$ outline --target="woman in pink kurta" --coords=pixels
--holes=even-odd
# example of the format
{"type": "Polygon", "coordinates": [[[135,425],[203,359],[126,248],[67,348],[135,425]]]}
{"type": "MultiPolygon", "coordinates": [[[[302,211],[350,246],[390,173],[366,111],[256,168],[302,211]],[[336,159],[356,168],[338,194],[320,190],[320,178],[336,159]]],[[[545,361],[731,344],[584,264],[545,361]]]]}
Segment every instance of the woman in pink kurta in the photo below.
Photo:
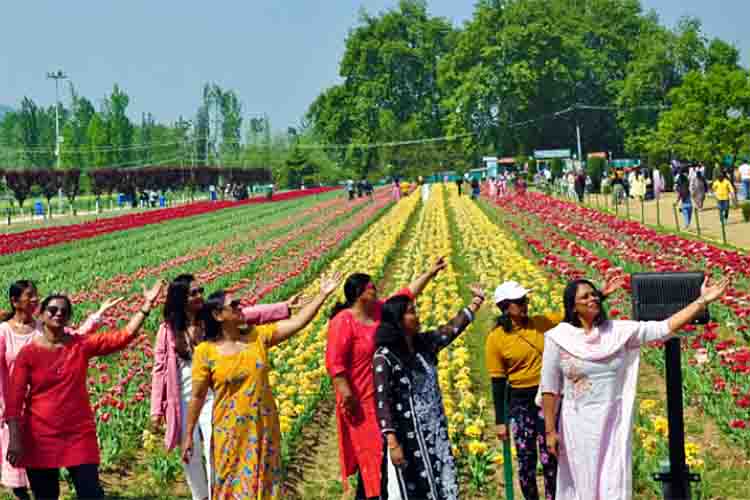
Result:
{"type": "MultiPolygon", "coordinates": [[[[181,444],[186,427],[186,413],[192,392],[192,356],[195,348],[204,338],[204,325],[197,317],[204,303],[203,296],[204,289],[191,274],[182,274],[169,284],[164,309],[164,321],[160,326],[157,334],[154,353],[155,357],[152,375],[151,414],[154,425],[160,428],[162,421],[166,423],[165,446],[169,451],[181,444]]],[[[203,500],[209,498],[212,470],[204,468],[203,455],[210,464],[210,443],[213,394],[210,393],[200,415],[200,428],[196,427],[193,441],[203,448],[203,453],[193,453],[189,463],[182,463],[186,478],[194,500],[203,500]]],[[[286,302],[244,307],[241,312],[247,324],[258,324],[287,319],[291,308],[297,301],[295,297],[286,302]]]]}
{"type": "MultiPolygon", "coordinates": [[[[34,283],[28,280],[19,280],[11,285],[9,291],[9,301],[12,311],[4,322],[0,323],[0,414],[4,413],[8,391],[8,382],[18,354],[20,350],[34,339],[42,334],[42,322],[34,317],[39,305],[38,293],[34,283]]],[[[7,426],[3,424],[0,429],[1,468],[2,484],[13,491],[17,498],[22,499],[29,498],[27,490],[28,486],[28,479],[24,469],[16,468],[9,464],[5,458],[9,439],[7,426]]],[[[101,315],[115,303],[115,301],[108,301],[94,314],[89,317],[80,327],[77,331],[70,330],[72,334],[84,335],[95,332],[99,328],[101,315]]]]}
{"type": "MultiPolygon", "coordinates": [[[[337,405],[336,410],[342,480],[345,485],[349,476],[359,473],[357,498],[376,498],[380,496],[380,470],[383,446],[379,425],[376,419],[373,374],[373,357],[375,350],[375,332],[379,324],[383,301],[378,299],[376,289],[369,275],[358,273],[348,277],[344,286],[346,301],[335,306],[329,323],[326,356],[326,367],[336,392],[337,405]]],[[[408,287],[399,291],[394,295],[405,295],[413,300],[446,264],[441,257],[431,270],[421,275],[408,287]]]]}
{"type": "Polygon", "coordinates": [[[555,500],[630,500],[632,496],[632,442],[633,412],[638,374],[640,347],[648,342],[666,339],[691,321],[709,304],[724,294],[729,283],[726,279],[714,286],[704,285],[700,298],[664,322],[608,321],[601,306],[602,295],[588,280],[577,280],[568,284],[564,293],[565,321],[545,334],[541,381],[547,449],[559,458],[555,500]],[[561,394],[562,403],[558,413],[558,398],[561,394]]]}
{"type": "Polygon", "coordinates": [[[98,472],[99,455],[94,414],[90,404],[86,380],[89,361],[92,357],[110,354],[124,348],[137,337],[141,326],[162,288],[162,283],[158,283],[144,294],[144,303],[123,331],[85,336],[72,335],[65,329],[73,311],[70,300],[62,295],[51,295],[42,302],[43,333],[19,351],[8,387],[7,402],[4,416],[9,428],[9,442],[6,458],[11,465],[25,468],[34,498],[55,499],[59,497],[59,468],[65,467],[71,474],[78,497],[94,499],[104,497],[99,481],[98,472]]]}

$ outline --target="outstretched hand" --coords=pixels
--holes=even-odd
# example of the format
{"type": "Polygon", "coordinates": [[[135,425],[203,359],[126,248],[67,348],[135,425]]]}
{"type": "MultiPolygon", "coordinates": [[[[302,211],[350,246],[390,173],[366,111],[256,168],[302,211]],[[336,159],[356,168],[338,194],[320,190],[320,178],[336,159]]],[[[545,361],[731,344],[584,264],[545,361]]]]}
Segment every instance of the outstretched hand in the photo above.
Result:
{"type": "Polygon", "coordinates": [[[288,299],[285,303],[290,310],[294,309],[298,309],[303,307],[311,302],[311,298],[304,296],[299,292],[288,299]]]}
{"type": "Polygon", "coordinates": [[[166,282],[163,280],[159,280],[149,289],[146,288],[145,283],[143,286],[143,293],[144,299],[146,303],[152,306],[166,285],[166,282]]]}
{"type": "Polygon", "coordinates": [[[108,299],[103,302],[97,312],[98,315],[102,315],[106,313],[106,312],[114,307],[124,300],[124,296],[112,299],[108,299]]]}
{"type": "Polygon", "coordinates": [[[340,285],[342,280],[342,276],[340,272],[336,272],[329,276],[323,276],[320,281],[320,291],[322,294],[329,295],[335,291],[340,285]]]}
{"type": "Polygon", "coordinates": [[[627,276],[623,275],[609,277],[603,288],[602,294],[606,297],[614,293],[623,287],[627,281],[627,276]]]}
{"type": "Polygon", "coordinates": [[[481,298],[483,301],[486,297],[484,289],[481,284],[473,284],[471,285],[470,286],[470,290],[472,294],[473,297],[481,298]]]}
{"type": "Polygon", "coordinates": [[[435,262],[430,272],[434,275],[438,274],[442,270],[447,267],[447,262],[444,256],[440,256],[435,262]]]}
{"type": "Polygon", "coordinates": [[[701,289],[701,297],[708,303],[713,302],[723,296],[731,283],[731,277],[723,277],[719,282],[712,284],[710,279],[707,275],[701,289]]]}

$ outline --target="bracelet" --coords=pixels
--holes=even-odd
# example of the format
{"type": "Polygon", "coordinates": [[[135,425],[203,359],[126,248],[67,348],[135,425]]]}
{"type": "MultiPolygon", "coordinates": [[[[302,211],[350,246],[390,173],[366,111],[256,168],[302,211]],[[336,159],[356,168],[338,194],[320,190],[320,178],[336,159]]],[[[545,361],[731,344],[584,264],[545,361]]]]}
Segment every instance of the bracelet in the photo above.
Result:
{"type": "Polygon", "coordinates": [[[388,446],[388,449],[395,449],[400,447],[400,444],[398,444],[394,446],[388,446]]]}
{"type": "Polygon", "coordinates": [[[547,430],[549,431],[545,431],[545,435],[548,435],[553,433],[557,433],[557,431],[555,430],[547,430]]]}

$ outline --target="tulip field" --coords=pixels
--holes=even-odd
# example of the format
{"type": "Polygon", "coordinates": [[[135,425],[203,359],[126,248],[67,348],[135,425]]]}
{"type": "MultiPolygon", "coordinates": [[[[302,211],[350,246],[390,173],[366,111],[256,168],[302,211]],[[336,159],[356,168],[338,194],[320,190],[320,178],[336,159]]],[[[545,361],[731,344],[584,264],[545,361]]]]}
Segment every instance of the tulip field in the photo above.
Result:
{"type": "MultiPolygon", "coordinates": [[[[435,184],[425,202],[417,191],[393,203],[389,189],[376,190],[373,198],[349,199],[339,190],[295,192],[269,203],[200,203],[78,225],[35,230],[2,237],[0,260],[6,282],[20,278],[34,279],[43,295],[57,290],[70,295],[75,305],[74,322],[80,322],[106,298],[123,295],[126,299],[105,316],[105,329],[124,322],[140,306],[140,284],[193,272],[209,293],[220,288],[229,289],[246,304],[285,300],[295,293],[314,294],[320,274],[364,272],[374,277],[381,295],[400,289],[428,268],[437,256],[446,256],[449,266],[426,287],[417,304],[423,328],[435,327],[451,318],[469,298],[469,285],[480,282],[489,290],[510,278],[533,290],[530,303],[531,314],[560,310],[565,281],[584,275],[600,283],[609,272],[705,270],[716,275],[732,271],[736,277],[730,294],[712,309],[713,323],[685,334],[683,346],[688,458],[692,470],[704,476],[697,488],[698,498],[750,498],[750,255],[664,233],[581,206],[533,192],[494,200],[459,196],[454,185],[435,184]]],[[[162,438],[149,428],[149,398],[153,339],[161,316],[155,311],[146,322],[144,335],[124,352],[94,361],[89,368],[89,389],[98,421],[104,486],[110,493],[129,498],[188,498],[177,453],[164,452],[162,438]]],[[[334,395],[324,364],[328,311],[344,294],[338,292],[301,333],[272,350],[270,379],[279,409],[282,434],[282,458],[289,496],[317,499],[342,498],[336,459],[335,440],[320,440],[320,434],[336,432],[330,416],[334,395]]],[[[440,355],[439,375],[454,453],[461,473],[462,498],[502,498],[502,450],[495,436],[491,396],[484,361],[484,339],[493,326],[498,310],[488,304],[463,335],[440,355]]],[[[659,485],[650,478],[667,454],[662,350],[655,344],[644,350],[645,361],[635,436],[635,498],[659,498],[659,485]]],[[[608,301],[610,317],[629,317],[631,307],[627,286],[608,301]]]]}

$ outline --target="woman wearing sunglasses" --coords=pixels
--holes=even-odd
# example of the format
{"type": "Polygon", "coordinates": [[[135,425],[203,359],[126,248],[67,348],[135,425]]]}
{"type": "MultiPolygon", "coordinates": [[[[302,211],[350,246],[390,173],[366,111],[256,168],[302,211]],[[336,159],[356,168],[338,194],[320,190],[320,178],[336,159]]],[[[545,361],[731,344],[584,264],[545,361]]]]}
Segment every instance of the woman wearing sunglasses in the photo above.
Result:
{"type": "Polygon", "coordinates": [[[194,453],[194,432],[209,389],[215,394],[212,412],[211,454],[209,466],[212,473],[211,494],[214,499],[243,498],[262,500],[275,500],[281,498],[281,438],[279,416],[268,376],[270,365],[268,352],[270,348],[287,340],[310,323],[324,302],[340,284],[340,277],[336,275],[320,280],[320,293],[291,318],[270,324],[245,328],[248,324],[239,301],[226,291],[218,291],[209,296],[199,316],[204,321],[206,342],[199,343],[194,352],[192,368],[192,395],[187,414],[187,427],[183,437],[182,452],[183,462],[189,463],[194,453]]]}
{"type": "MultiPolygon", "coordinates": [[[[562,321],[563,313],[529,316],[528,305],[528,295],[530,291],[514,281],[507,281],[498,286],[494,294],[494,301],[501,312],[495,329],[491,331],[486,340],[485,362],[491,379],[498,438],[502,441],[508,440],[507,424],[505,418],[506,406],[506,386],[509,386],[508,413],[511,423],[517,454],[519,483],[525,500],[536,500],[540,499],[536,478],[537,459],[542,463],[546,499],[553,499],[555,495],[557,466],[555,456],[550,454],[546,448],[543,416],[535,401],[539,387],[544,349],[544,334],[562,321]]],[[[609,295],[621,287],[623,279],[611,279],[606,286],[603,293],[609,295]]]]}
{"type": "MultiPolygon", "coordinates": [[[[346,488],[350,476],[358,474],[357,499],[374,498],[380,497],[381,481],[381,460],[383,447],[376,415],[374,386],[372,364],[375,351],[375,333],[379,325],[384,301],[379,299],[376,288],[367,274],[355,273],[348,277],[344,286],[345,302],[336,304],[332,312],[328,328],[328,340],[326,354],[326,367],[335,389],[337,401],[336,411],[342,480],[346,488]]],[[[435,263],[432,268],[393,296],[406,296],[412,301],[447,264],[441,256],[435,263]]]]}
{"type": "Polygon", "coordinates": [[[136,338],[144,321],[162,289],[162,283],[158,282],[149,290],[144,290],[144,303],[122,331],[83,336],[72,335],[65,329],[72,313],[72,306],[69,298],[63,295],[51,295],[41,303],[43,333],[19,351],[10,379],[5,417],[11,435],[6,459],[14,466],[26,468],[32,492],[37,499],[57,499],[59,495],[59,469],[65,467],[71,474],[78,498],[93,499],[104,498],[98,475],[98,465],[100,460],[95,421],[86,384],[89,361],[93,357],[106,355],[122,350],[136,338]]]}
{"type": "MultiPolygon", "coordinates": [[[[10,312],[0,319],[0,378],[0,412],[4,412],[8,390],[8,380],[21,348],[30,343],[34,338],[43,335],[43,321],[36,318],[39,308],[39,300],[37,288],[31,280],[19,280],[10,285],[9,294],[10,312]]],[[[2,485],[12,490],[17,499],[29,499],[27,475],[25,469],[13,467],[5,458],[9,439],[7,426],[3,425],[0,429],[0,444],[2,452],[0,459],[2,463],[2,485]]],[[[69,333],[83,335],[94,333],[101,325],[100,319],[105,312],[118,303],[121,299],[107,301],[76,330],[69,329],[69,333]]]]}
{"type": "MultiPolygon", "coordinates": [[[[163,311],[164,319],[158,330],[155,347],[155,360],[152,375],[151,414],[154,427],[158,428],[166,421],[165,442],[166,450],[172,450],[183,441],[187,422],[186,415],[192,392],[191,374],[192,370],[192,359],[195,348],[204,338],[204,326],[198,315],[204,304],[204,289],[191,274],[183,274],[174,279],[169,285],[163,311]]],[[[201,453],[193,453],[190,462],[182,466],[194,500],[203,500],[209,498],[209,486],[211,479],[211,471],[204,468],[201,453]]],[[[275,304],[242,307],[241,312],[247,324],[261,324],[288,318],[291,308],[297,304],[297,296],[288,301],[275,304]]],[[[213,393],[209,392],[199,418],[199,427],[194,432],[193,440],[206,457],[206,463],[210,463],[211,411],[213,403],[213,393]]]]}

